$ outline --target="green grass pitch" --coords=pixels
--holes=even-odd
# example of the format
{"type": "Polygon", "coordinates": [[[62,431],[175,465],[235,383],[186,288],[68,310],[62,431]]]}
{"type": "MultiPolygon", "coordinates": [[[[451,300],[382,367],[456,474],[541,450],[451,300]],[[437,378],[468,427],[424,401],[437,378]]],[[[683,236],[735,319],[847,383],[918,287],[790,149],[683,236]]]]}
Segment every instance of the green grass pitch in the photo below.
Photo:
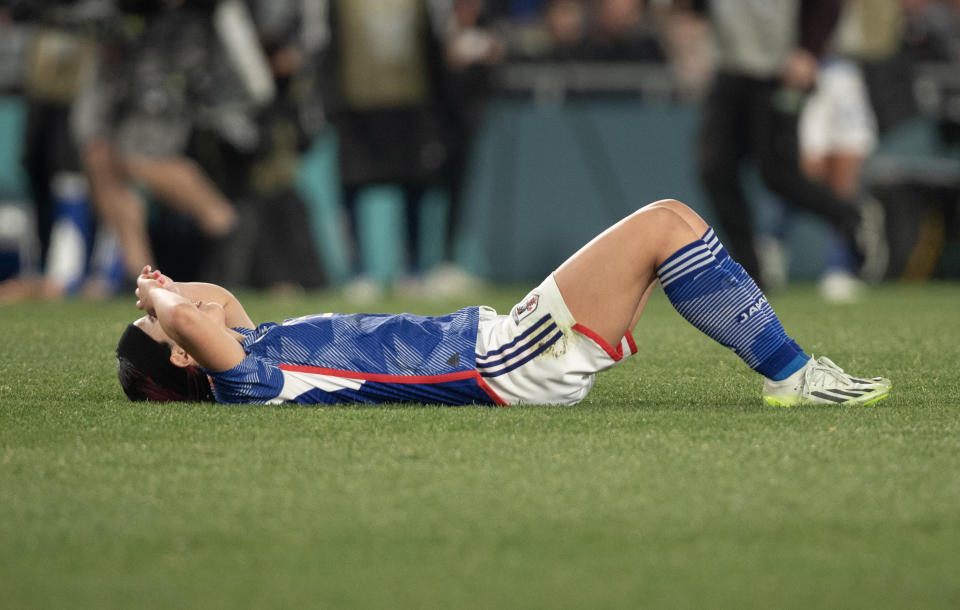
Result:
{"type": "MultiPolygon", "coordinates": [[[[879,407],[774,409],[761,405],[759,379],[735,357],[688,326],[657,293],[636,331],[640,354],[600,377],[590,398],[574,408],[446,408],[396,405],[340,408],[130,404],[117,386],[113,350],[122,327],[136,315],[131,298],[100,304],[75,302],[0,307],[0,607],[7,608],[819,608],[960,608],[960,284],[877,287],[860,307],[823,305],[812,288],[796,288],[770,298],[788,330],[809,353],[826,354],[853,373],[887,375],[895,382],[891,397],[879,407]]],[[[242,294],[255,321],[346,308],[334,298],[318,295],[281,300],[242,294]]],[[[381,308],[440,314],[466,303],[390,301],[381,308]]],[[[522,296],[524,290],[492,290],[480,300],[504,311],[522,296]]]]}

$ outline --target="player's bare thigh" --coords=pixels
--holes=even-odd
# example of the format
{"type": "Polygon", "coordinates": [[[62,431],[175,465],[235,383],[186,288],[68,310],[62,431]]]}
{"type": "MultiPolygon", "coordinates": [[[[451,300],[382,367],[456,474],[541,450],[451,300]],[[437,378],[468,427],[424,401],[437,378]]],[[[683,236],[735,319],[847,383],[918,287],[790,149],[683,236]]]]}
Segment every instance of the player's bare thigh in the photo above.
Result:
{"type": "Polygon", "coordinates": [[[573,317],[597,333],[609,343],[614,346],[635,323],[655,281],[657,267],[675,251],[697,239],[708,229],[707,224],[688,207],[674,200],[663,200],[648,205],[620,221],[596,237],[563,263],[554,273],[555,280],[573,317]]]}

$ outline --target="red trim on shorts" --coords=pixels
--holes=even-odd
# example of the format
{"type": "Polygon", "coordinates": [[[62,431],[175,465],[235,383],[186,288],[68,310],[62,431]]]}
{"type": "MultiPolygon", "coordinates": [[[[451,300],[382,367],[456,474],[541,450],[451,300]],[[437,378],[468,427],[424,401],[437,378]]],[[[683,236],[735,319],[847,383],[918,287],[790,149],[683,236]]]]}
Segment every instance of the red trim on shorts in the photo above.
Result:
{"type": "Polygon", "coordinates": [[[279,368],[286,371],[308,373],[386,383],[415,384],[430,384],[469,379],[473,379],[478,385],[497,405],[504,406],[508,404],[482,379],[479,372],[475,370],[436,375],[416,376],[368,373],[303,365],[279,364],[279,368]]]}
{"type": "Polygon", "coordinates": [[[631,355],[637,353],[638,349],[634,339],[632,335],[632,332],[628,330],[625,335],[626,340],[627,338],[628,345],[631,351],[631,355]]]}
{"type": "Polygon", "coordinates": [[[599,335],[595,332],[587,327],[579,323],[575,323],[572,327],[572,329],[592,340],[608,354],[614,361],[620,361],[623,357],[623,347],[620,342],[615,349],[599,335]]]}
{"type": "Polygon", "coordinates": [[[476,374],[476,381],[480,388],[484,390],[487,393],[497,406],[509,406],[509,403],[502,399],[484,379],[480,375],[478,371],[476,374]]]}

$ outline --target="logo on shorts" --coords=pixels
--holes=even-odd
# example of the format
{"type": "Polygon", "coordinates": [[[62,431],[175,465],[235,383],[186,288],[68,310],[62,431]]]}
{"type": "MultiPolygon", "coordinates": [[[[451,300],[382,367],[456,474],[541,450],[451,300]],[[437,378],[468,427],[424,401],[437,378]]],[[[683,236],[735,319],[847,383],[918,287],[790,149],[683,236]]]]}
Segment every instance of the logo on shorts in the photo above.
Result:
{"type": "Polygon", "coordinates": [[[524,301],[515,306],[512,311],[512,316],[516,324],[519,325],[521,321],[535,311],[538,305],[540,295],[536,293],[533,293],[524,301]]]}

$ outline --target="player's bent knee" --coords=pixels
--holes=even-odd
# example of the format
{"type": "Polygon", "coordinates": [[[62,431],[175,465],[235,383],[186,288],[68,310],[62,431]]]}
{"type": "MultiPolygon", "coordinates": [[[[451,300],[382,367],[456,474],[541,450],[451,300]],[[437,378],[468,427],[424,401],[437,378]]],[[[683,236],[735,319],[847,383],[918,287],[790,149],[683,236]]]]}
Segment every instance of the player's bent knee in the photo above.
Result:
{"type": "Polygon", "coordinates": [[[667,231],[674,221],[680,221],[676,226],[681,229],[691,229],[699,234],[707,230],[708,226],[704,220],[691,208],[678,200],[672,199],[664,199],[652,203],[640,209],[639,212],[651,211],[666,212],[668,218],[658,221],[664,223],[664,229],[667,231]]]}
{"type": "Polygon", "coordinates": [[[667,231],[671,225],[679,222],[678,226],[682,226],[686,224],[686,217],[695,214],[689,207],[679,201],[671,199],[666,199],[653,202],[639,209],[633,216],[637,217],[641,221],[647,223],[654,223],[660,226],[667,231]]]}
{"type": "Polygon", "coordinates": [[[669,210],[681,215],[689,213],[693,213],[693,210],[678,200],[672,199],[663,199],[651,203],[640,210],[647,209],[660,208],[669,210]]]}
{"type": "Polygon", "coordinates": [[[688,223],[683,218],[682,211],[677,206],[684,206],[680,203],[672,200],[663,200],[646,205],[629,216],[625,221],[639,234],[660,237],[666,237],[676,233],[689,231],[688,223]]]}

